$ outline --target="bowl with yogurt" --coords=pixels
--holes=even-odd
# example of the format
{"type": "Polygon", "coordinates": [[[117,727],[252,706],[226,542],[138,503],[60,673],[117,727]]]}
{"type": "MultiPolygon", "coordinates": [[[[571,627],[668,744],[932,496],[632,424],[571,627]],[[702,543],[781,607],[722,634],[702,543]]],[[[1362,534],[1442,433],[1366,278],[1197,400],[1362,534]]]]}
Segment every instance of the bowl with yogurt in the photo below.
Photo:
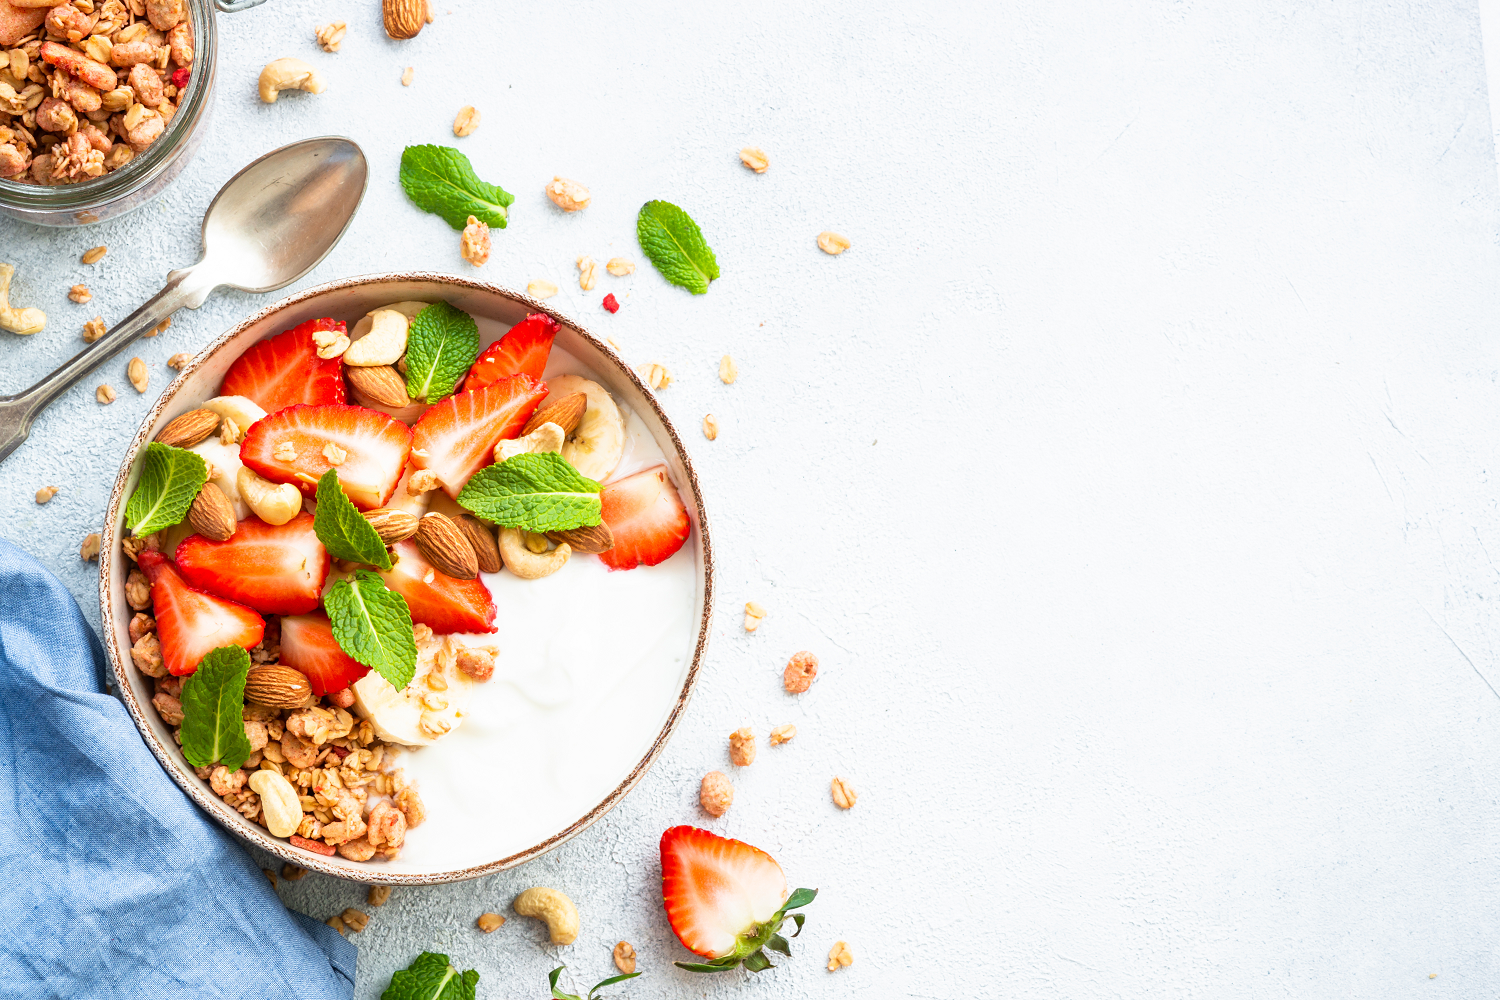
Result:
{"type": "Polygon", "coordinates": [[[181,788],[232,833],[299,866],[364,882],[424,884],[472,878],[526,862],[572,838],[619,802],[652,766],[688,703],[710,631],[712,566],[704,501],[685,446],[648,387],[603,340],[526,295],[452,275],[416,273],[355,278],[311,288],[262,311],[216,339],[185,366],[143,421],[114,482],[102,541],[100,602],[113,680],[147,744],[181,788]],[[245,738],[203,746],[205,690],[242,691],[245,738]]]}

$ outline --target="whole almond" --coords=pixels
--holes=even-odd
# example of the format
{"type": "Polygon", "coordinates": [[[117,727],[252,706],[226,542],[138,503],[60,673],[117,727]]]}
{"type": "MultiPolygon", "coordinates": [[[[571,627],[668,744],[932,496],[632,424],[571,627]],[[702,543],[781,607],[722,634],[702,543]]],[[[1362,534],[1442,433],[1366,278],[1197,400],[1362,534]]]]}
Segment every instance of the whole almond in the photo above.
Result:
{"type": "Polygon", "coordinates": [[[468,580],[477,578],[479,570],[478,557],[463,531],[449,517],[432,511],[422,518],[414,538],[417,546],[438,571],[455,579],[468,580]]]}
{"type": "Polygon", "coordinates": [[[197,533],[215,541],[225,541],[233,535],[237,526],[235,509],[232,503],[217,485],[209,482],[203,485],[188,511],[187,519],[197,533]]]}
{"type": "Polygon", "coordinates": [[[311,694],[310,684],[306,676],[299,671],[280,664],[265,664],[251,667],[247,675],[244,693],[245,700],[280,709],[288,709],[300,707],[311,694]]]}
{"type": "Polygon", "coordinates": [[[611,530],[606,523],[600,525],[577,528],[547,533],[547,537],[555,542],[568,544],[576,553],[601,553],[614,547],[614,540],[611,530]]]}
{"type": "Polygon", "coordinates": [[[202,408],[189,411],[173,419],[157,434],[156,441],[163,444],[183,448],[188,448],[202,441],[217,430],[221,418],[219,414],[212,410],[202,408]]]}
{"type": "Polygon", "coordinates": [[[404,407],[413,402],[408,395],[406,383],[399,371],[392,366],[375,366],[369,367],[345,366],[345,375],[353,389],[377,404],[392,407],[404,407]]]}
{"type": "Polygon", "coordinates": [[[498,573],[503,566],[498,547],[496,537],[486,525],[471,514],[462,514],[453,519],[463,533],[474,551],[480,571],[486,573],[498,573]]]}
{"type": "Polygon", "coordinates": [[[431,20],[428,8],[428,0],[383,0],[383,21],[386,32],[391,38],[399,40],[412,38],[420,32],[425,23],[431,20]]]}
{"type": "Polygon", "coordinates": [[[404,510],[392,508],[382,508],[365,512],[363,516],[372,526],[385,544],[391,545],[411,537],[417,532],[420,522],[416,516],[404,510]]]}
{"type": "Polygon", "coordinates": [[[587,397],[583,392],[569,394],[555,401],[549,401],[539,408],[525,424],[520,436],[524,436],[543,424],[550,422],[559,425],[565,433],[570,434],[576,429],[586,409],[587,397]]]}

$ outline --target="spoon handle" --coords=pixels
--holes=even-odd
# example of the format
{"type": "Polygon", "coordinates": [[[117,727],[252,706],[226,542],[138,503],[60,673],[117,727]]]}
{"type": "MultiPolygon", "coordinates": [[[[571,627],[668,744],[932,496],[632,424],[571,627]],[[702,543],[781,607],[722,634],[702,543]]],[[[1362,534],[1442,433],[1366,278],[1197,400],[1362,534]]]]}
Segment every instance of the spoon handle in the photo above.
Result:
{"type": "Polygon", "coordinates": [[[0,463],[25,441],[37,414],[101,363],[116,355],[139,337],[151,330],[183,306],[201,304],[203,294],[213,288],[212,281],[205,290],[204,276],[195,274],[196,267],[172,272],[165,287],[142,306],[54,371],[22,392],[0,397],[0,463]]]}

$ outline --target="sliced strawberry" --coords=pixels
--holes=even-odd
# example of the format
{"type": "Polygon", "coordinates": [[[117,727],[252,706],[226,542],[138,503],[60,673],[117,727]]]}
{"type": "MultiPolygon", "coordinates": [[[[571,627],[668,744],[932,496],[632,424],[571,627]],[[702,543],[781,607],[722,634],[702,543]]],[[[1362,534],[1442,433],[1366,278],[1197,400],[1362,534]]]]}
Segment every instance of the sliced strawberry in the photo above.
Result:
{"type": "Polygon", "coordinates": [[[489,591],[480,579],[458,580],[436,570],[411,541],[402,541],[393,545],[393,569],[379,573],[389,589],[401,595],[408,605],[413,622],[427,625],[435,633],[490,633],[498,630],[494,624],[496,610],[489,591]]]}
{"type": "Polygon", "coordinates": [[[329,618],[321,612],[281,618],[280,661],[307,675],[313,694],[318,696],[343,689],[366,674],[369,668],[350,657],[338,644],[333,635],[329,618]]]}
{"type": "Polygon", "coordinates": [[[546,314],[537,313],[528,315],[482,353],[471,368],[462,388],[467,391],[491,385],[508,375],[524,374],[538,381],[542,379],[552,344],[559,328],[558,323],[546,314]]]}
{"type": "Polygon", "coordinates": [[[151,584],[151,594],[163,659],[170,673],[177,676],[193,674],[204,655],[217,648],[230,645],[252,648],[261,642],[264,631],[264,620],[251,609],[190,587],[172,561],[157,551],[143,550],[139,556],[139,566],[151,584]]]}
{"type": "Polygon", "coordinates": [[[299,615],[317,609],[332,558],[313,532],[314,516],[303,512],[282,526],[271,526],[253,515],[239,522],[232,537],[219,543],[197,534],[190,535],[178,545],[175,557],[180,572],[192,586],[246,605],[264,614],[299,615]]]}
{"type": "Polygon", "coordinates": [[[450,396],[429,409],[412,428],[412,460],[419,467],[436,473],[445,492],[454,499],[473,474],[493,462],[493,449],[498,442],[518,435],[547,392],[547,386],[522,373],[504,377],[492,385],[450,396]]]}
{"type": "Polygon", "coordinates": [[[411,447],[411,432],[403,423],[383,413],[353,405],[297,405],[274,412],[252,424],[240,447],[241,462],[270,481],[295,483],[307,497],[315,496],[317,480],[335,464],[343,490],[360,509],[373,509],[382,506],[391,496],[403,472],[411,447]],[[282,453],[296,457],[277,457],[277,450],[288,443],[291,449],[282,453]]]}
{"type": "Polygon", "coordinates": [[[347,390],[339,358],[319,359],[313,337],[316,332],[328,330],[347,333],[344,321],[323,318],[308,321],[278,335],[253,344],[232,363],[224,377],[219,394],[246,396],[269,413],[296,404],[337,404],[346,402],[347,390]]]}
{"type": "Polygon", "coordinates": [[[663,900],[669,923],[684,947],[712,961],[711,965],[687,965],[694,971],[717,971],[743,963],[754,972],[770,967],[762,949],[768,942],[781,951],[786,942],[773,940],[789,909],[807,905],[817,891],[800,889],[788,899],[788,883],[780,866],[769,854],[745,843],[690,826],[676,826],[665,831],[660,842],[663,900]]]}
{"type": "Polygon", "coordinates": [[[668,477],[665,466],[659,465],[604,486],[601,492],[602,519],[614,535],[614,546],[599,556],[613,570],[629,570],[641,564],[653,566],[667,559],[679,550],[690,533],[690,524],[687,513],[668,477]]]}

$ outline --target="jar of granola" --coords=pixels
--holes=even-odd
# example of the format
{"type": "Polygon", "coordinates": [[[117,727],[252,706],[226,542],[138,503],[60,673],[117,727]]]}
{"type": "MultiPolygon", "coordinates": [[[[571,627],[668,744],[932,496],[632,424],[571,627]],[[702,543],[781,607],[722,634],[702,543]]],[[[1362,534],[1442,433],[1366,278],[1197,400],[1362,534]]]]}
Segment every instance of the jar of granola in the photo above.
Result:
{"type": "Polygon", "coordinates": [[[211,103],[216,51],[215,11],[235,12],[264,0],[71,0],[50,8],[23,6],[0,0],[0,215],[45,226],[79,226],[112,218],[134,209],[161,192],[185,167],[199,144],[211,103]]]}

